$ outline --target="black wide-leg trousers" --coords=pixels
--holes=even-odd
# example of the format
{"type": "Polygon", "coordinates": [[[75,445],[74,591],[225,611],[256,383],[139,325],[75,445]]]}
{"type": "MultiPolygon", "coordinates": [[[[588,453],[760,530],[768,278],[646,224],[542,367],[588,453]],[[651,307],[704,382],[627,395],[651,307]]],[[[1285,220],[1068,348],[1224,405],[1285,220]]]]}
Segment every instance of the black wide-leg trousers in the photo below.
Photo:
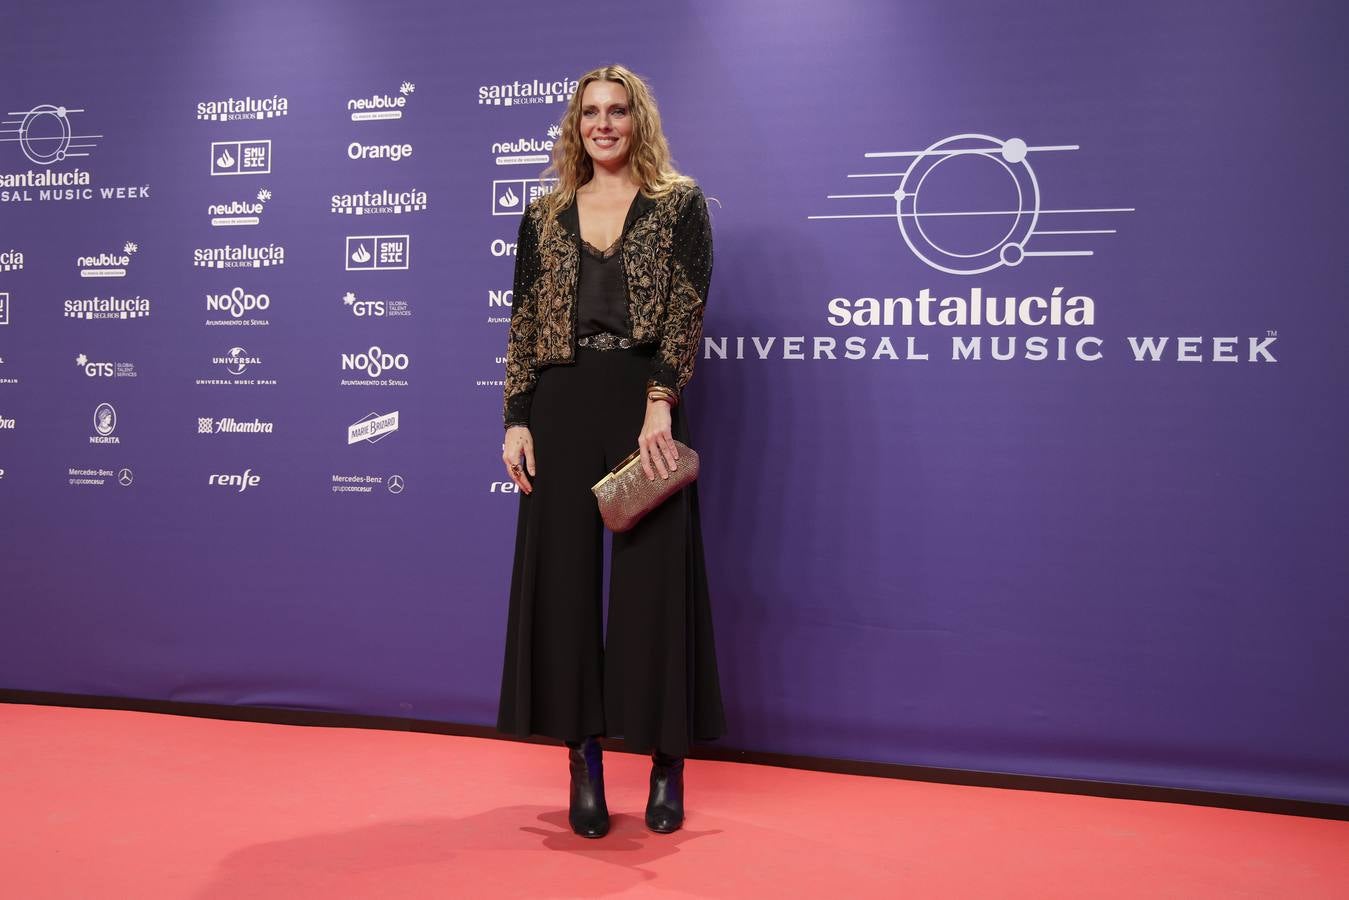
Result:
{"type": "MultiPolygon", "coordinates": [[[[634,450],[645,416],[645,388],[651,365],[650,349],[600,351],[578,348],[575,364],[549,367],[540,372],[532,401],[530,425],[537,468],[532,494],[521,494],[509,604],[506,644],[497,729],[520,736],[535,734],[571,741],[598,734],[624,738],[629,750],[686,756],[691,742],[716,739],[725,732],[695,484],[674,495],[628,532],[613,535],[607,632],[602,639],[602,589],[603,527],[591,486],[634,450]]],[[[689,444],[683,406],[674,408],[673,437],[689,444]]]]}

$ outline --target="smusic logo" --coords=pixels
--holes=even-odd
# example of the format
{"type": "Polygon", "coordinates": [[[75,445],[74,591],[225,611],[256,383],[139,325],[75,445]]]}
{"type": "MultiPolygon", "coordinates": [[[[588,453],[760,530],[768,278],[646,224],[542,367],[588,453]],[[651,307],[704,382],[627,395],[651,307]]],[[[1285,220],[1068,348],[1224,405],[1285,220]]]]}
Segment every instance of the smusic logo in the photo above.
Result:
{"type": "Polygon", "coordinates": [[[272,148],[271,139],[249,141],[215,142],[211,144],[210,175],[215,176],[248,175],[271,174],[272,148]]]}

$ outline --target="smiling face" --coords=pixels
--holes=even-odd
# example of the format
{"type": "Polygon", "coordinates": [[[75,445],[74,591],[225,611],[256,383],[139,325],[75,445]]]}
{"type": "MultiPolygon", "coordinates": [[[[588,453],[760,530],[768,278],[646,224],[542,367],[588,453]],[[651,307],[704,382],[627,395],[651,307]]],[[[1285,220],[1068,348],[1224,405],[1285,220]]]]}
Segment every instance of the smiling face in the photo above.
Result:
{"type": "Polygon", "coordinates": [[[633,124],[627,91],[621,84],[609,81],[594,81],[587,85],[582,96],[579,125],[583,147],[596,165],[611,170],[620,168],[626,164],[632,141],[633,124]]]}

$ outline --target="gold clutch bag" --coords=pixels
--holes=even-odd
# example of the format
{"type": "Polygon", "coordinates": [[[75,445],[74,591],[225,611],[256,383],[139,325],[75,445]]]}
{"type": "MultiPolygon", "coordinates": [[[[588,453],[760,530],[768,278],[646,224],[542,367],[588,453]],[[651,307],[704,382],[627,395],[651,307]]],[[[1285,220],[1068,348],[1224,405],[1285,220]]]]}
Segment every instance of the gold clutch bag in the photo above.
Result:
{"type": "Polygon", "coordinates": [[[677,467],[666,480],[658,477],[653,481],[648,480],[641,467],[640,451],[635,451],[592,487],[605,525],[616,533],[630,530],[648,513],[698,477],[699,458],[696,452],[679,441],[674,441],[678,454],[677,467]]]}

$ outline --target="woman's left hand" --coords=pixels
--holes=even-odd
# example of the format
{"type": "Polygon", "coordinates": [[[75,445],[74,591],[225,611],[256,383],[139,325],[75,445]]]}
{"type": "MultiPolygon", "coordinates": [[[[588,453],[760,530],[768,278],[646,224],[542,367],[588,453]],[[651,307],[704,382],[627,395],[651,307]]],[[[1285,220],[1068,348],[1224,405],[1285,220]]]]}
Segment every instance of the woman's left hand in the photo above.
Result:
{"type": "Polygon", "coordinates": [[[648,399],[643,427],[638,440],[642,469],[648,480],[654,480],[657,474],[663,479],[668,478],[669,473],[677,468],[678,453],[671,432],[672,423],[671,408],[668,401],[648,399]]]}

